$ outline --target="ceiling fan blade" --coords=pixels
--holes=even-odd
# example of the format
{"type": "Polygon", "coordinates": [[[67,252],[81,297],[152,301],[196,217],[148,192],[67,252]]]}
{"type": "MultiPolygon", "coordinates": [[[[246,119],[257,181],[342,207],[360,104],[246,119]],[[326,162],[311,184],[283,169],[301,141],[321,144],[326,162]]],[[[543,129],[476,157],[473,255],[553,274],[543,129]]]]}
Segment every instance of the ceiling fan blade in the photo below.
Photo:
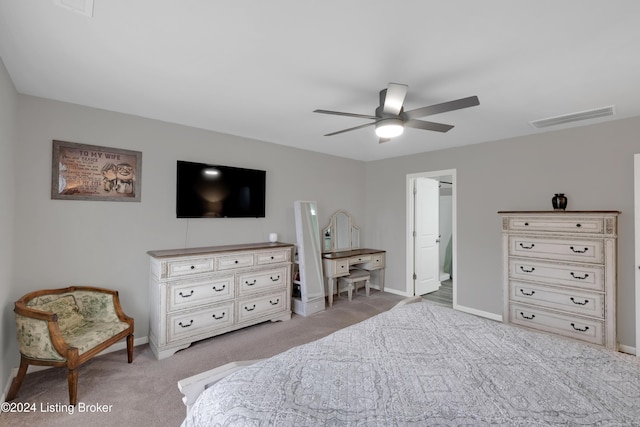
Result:
{"type": "Polygon", "coordinates": [[[372,123],[367,123],[362,125],[338,131],[323,135],[326,136],[331,136],[350,131],[355,130],[369,126],[371,126],[375,124],[375,122],[370,122],[372,123]]]}
{"type": "Polygon", "coordinates": [[[420,108],[404,112],[401,116],[405,121],[436,114],[470,107],[479,105],[479,100],[477,96],[469,97],[430,106],[420,108]]]}
{"type": "Polygon", "coordinates": [[[419,120],[409,120],[404,122],[404,126],[414,128],[425,130],[441,132],[447,132],[455,126],[444,124],[438,123],[419,120]]]}
{"type": "Polygon", "coordinates": [[[397,116],[400,112],[403,106],[404,101],[406,97],[408,86],[406,85],[394,83],[389,83],[384,96],[384,101],[382,104],[382,92],[381,95],[381,105],[383,105],[382,111],[386,114],[397,116]]]}
{"type": "Polygon", "coordinates": [[[387,142],[391,140],[391,138],[379,138],[379,143],[381,144],[387,142]]]}
{"type": "Polygon", "coordinates": [[[313,111],[313,112],[318,113],[343,116],[359,118],[370,119],[375,120],[379,118],[370,115],[366,115],[351,113],[340,112],[327,110],[322,110],[318,109],[313,111]]]}

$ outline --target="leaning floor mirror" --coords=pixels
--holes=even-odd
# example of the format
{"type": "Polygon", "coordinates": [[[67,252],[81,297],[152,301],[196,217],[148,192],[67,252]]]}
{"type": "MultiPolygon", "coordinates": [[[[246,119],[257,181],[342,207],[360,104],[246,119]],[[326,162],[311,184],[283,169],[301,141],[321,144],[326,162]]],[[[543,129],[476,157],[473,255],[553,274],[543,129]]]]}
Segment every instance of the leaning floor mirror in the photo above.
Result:
{"type": "Polygon", "coordinates": [[[295,201],[294,206],[297,240],[297,256],[295,260],[298,273],[294,280],[295,284],[300,286],[300,296],[293,298],[293,312],[306,316],[325,309],[325,298],[319,229],[316,202],[310,201],[295,201]]]}

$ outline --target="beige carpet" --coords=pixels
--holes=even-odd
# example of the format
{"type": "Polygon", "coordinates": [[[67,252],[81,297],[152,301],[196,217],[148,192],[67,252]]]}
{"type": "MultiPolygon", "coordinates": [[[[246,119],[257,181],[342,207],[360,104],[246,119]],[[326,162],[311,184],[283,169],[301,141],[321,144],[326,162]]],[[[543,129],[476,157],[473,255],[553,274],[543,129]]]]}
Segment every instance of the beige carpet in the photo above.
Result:
{"type": "Polygon", "coordinates": [[[345,296],[335,302],[332,308],[308,317],[294,315],[290,321],[273,323],[269,322],[243,329],[196,343],[189,348],[161,361],[155,359],[148,345],[135,347],[133,364],[126,364],[126,352],[122,350],[98,357],[88,362],[79,369],[78,399],[80,403],[71,414],[68,410],[68,393],[65,369],[55,368],[28,374],[14,402],[26,403],[33,412],[25,413],[0,413],[0,426],[54,426],[77,427],[122,426],[179,426],[185,416],[185,410],[176,381],[235,360],[249,360],[272,356],[294,346],[323,337],[334,331],[358,322],[391,308],[403,297],[371,290],[371,296],[366,298],[363,291],[350,302],[345,296]]]}

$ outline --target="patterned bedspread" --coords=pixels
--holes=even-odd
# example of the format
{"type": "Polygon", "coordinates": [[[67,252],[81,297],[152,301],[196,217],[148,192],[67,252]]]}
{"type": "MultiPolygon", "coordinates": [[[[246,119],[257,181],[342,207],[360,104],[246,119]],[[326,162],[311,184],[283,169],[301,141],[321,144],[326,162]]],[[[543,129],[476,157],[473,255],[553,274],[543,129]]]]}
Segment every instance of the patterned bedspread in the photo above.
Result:
{"type": "Polygon", "coordinates": [[[407,305],[379,315],[314,342],[297,347],[234,373],[205,391],[198,399],[182,427],[223,426],[399,426],[416,425],[522,426],[565,425],[640,426],[640,364],[635,357],[545,334],[529,331],[424,302],[407,305]]]}

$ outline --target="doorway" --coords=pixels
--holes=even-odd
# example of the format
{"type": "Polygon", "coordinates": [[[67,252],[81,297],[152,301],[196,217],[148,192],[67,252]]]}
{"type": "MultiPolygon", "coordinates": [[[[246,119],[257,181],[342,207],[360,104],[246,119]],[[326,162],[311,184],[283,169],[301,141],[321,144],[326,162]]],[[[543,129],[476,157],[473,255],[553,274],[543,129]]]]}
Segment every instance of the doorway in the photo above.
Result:
{"type": "Polygon", "coordinates": [[[457,307],[456,258],[456,169],[411,174],[407,175],[406,185],[407,197],[407,221],[406,240],[407,244],[406,289],[407,295],[421,295],[428,292],[427,299],[440,300],[445,292],[450,294],[448,306],[457,307]],[[441,281],[446,286],[440,287],[441,281]]]}

